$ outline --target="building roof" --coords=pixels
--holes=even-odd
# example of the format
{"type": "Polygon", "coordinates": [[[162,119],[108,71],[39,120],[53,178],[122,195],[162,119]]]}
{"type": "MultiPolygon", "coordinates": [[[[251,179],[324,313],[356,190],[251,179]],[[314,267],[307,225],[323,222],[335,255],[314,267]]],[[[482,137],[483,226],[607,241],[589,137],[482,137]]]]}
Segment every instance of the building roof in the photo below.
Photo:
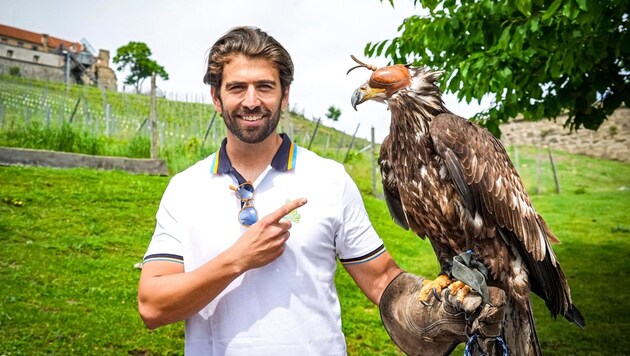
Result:
{"type": "Polygon", "coordinates": [[[18,40],[30,43],[44,46],[44,39],[47,38],[46,43],[46,47],[51,48],[56,48],[63,44],[64,48],[70,49],[73,45],[76,52],[80,52],[84,49],[80,42],[74,42],[43,34],[33,32],[1,24],[0,25],[0,36],[2,36],[18,40]]]}

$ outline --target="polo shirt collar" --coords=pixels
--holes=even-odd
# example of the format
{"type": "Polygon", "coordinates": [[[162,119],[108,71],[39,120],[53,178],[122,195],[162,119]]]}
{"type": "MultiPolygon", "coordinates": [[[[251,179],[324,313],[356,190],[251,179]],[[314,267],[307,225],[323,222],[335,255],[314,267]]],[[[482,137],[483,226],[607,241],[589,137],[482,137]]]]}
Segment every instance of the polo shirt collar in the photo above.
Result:
{"type": "MultiPolygon", "coordinates": [[[[273,169],[283,172],[292,170],[296,166],[297,147],[290,139],[287,134],[281,133],[282,142],[278,150],[272,160],[271,165],[273,169]]],[[[226,151],[227,138],[224,138],[219,149],[216,153],[212,163],[211,170],[211,174],[226,174],[235,171],[229,158],[226,151]]]]}

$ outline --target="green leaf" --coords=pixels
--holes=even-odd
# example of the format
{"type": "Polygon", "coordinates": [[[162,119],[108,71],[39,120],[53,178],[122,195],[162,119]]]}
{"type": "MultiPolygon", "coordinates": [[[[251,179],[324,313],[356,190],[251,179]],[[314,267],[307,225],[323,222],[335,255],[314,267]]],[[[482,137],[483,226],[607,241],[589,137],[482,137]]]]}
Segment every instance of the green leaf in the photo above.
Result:
{"type": "Polygon", "coordinates": [[[502,32],[497,44],[498,49],[505,50],[508,46],[510,42],[510,31],[512,27],[512,25],[508,25],[502,32]]]}
{"type": "Polygon", "coordinates": [[[574,57],[572,52],[566,52],[564,55],[563,61],[562,68],[564,72],[570,75],[574,70],[574,57]]]}
{"type": "Polygon", "coordinates": [[[587,0],[576,0],[577,3],[580,9],[580,10],[584,11],[588,11],[587,0]]]}
{"type": "Polygon", "coordinates": [[[562,4],[563,0],[555,0],[544,13],[541,19],[545,21],[551,18],[553,16],[560,6],[562,4]]]}
{"type": "Polygon", "coordinates": [[[529,21],[530,26],[530,30],[533,32],[537,32],[539,28],[539,20],[536,18],[534,18],[529,21]]]}
{"type": "Polygon", "coordinates": [[[531,12],[532,4],[530,0],[516,0],[516,6],[519,11],[524,15],[527,17],[531,16],[531,12]]]}

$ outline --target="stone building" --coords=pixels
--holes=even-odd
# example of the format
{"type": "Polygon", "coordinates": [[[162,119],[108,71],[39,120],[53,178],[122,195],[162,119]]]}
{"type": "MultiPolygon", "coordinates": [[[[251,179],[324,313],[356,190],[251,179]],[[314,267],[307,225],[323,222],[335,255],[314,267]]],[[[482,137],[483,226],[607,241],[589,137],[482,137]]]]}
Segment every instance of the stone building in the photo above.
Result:
{"type": "Polygon", "coordinates": [[[0,24],[0,74],[18,74],[25,77],[38,79],[94,85],[109,90],[117,90],[115,73],[109,66],[109,51],[100,49],[98,57],[85,38],[79,42],[74,42],[47,35],[0,24]]]}

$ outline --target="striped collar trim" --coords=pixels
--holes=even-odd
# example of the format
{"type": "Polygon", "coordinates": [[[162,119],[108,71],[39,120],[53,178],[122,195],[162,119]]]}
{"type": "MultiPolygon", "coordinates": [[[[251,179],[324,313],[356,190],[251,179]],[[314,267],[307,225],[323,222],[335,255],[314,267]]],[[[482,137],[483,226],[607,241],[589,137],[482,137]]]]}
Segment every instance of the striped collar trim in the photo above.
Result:
{"type": "MultiPolygon", "coordinates": [[[[275,170],[284,172],[294,169],[296,165],[297,151],[297,147],[290,139],[287,134],[281,132],[282,143],[272,160],[271,165],[275,170]]],[[[230,172],[233,167],[226,151],[227,138],[224,138],[219,149],[214,156],[211,167],[211,174],[225,174],[230,172]]]]}

